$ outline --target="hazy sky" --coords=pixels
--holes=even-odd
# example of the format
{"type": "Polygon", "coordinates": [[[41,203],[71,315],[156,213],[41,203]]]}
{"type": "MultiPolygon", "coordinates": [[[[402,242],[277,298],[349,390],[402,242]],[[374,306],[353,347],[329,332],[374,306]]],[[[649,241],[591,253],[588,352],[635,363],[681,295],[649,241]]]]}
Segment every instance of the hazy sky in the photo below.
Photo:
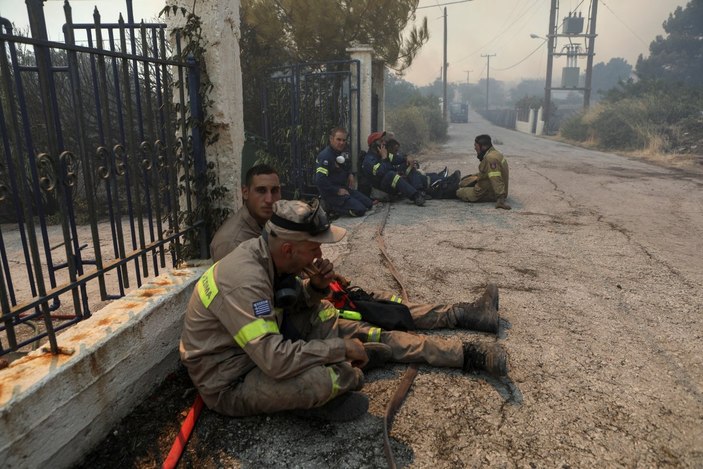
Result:
{"type": "MultiPolygon", "coordinates": [[[[447,4],[447,61],[449,65],[447,76],[450,82],[469,80],[473,83],[486,76],[487,55],[495,55],[490,58],[490,77],[503,81],[517,81],[530,78],[545,78],[547,50],[545,40],[531,38],[530,34],[546,36],[549,25],[550,0],[474,0],[467,3],[451,3],[458,0],[420,0],[417,23],[426,15],[431,37],[405,75],[405,79],[418,85],[431,83],[440,76],[443,54],[444,32],[444,6],[435,6],[447,4]]],[[[614,57],[622,57],[634,67],[639,53],[647,56],[650,42],[658,35],[664,35],[662,24],[677,7],[686,5],[688,0],[600,0],[597,12],[594,64],[608,61],[614,57]]],[[[559,0],[559,12],[558,25],[571,10],[588,17],[591,0],[559,0]]],[[[560,77],[566,58],[554,58],[554,78],[560,77]]],[[[585,57],[579,59],[578,66],[585,72],[586,61],[585,57]]],[[[566,43],[560,38],[557,51],[566,43]]]]}
{"type": "MultiPolygon", "coordinates": [[[[487,59],[481,55],[490,55],[490,76],[500,81],[515,81],[532,78],[544,78],[546,70],[546,44],[544,40],[530,38],[530,33],[545,36],[548,28],[550,0],[474,0],[462,3],[452,3],[460,0],[421,0],[417,11],[418,21],[427,16],[431,38],[416,58],[412,67],[406,71],[405,79],[418,85],[425,85],[440,77],[443,53],[444,24],[443,15],[445,3],[447,8],[448,64],[448,80],[452,82],[469,80],[472,84],[486,77],[487,59]]],[[[677,6],[685,6],[688,0],[601,0],[598,7],[594,63],[607,62],[614,57],[621,57],[634,66],[639,53],[647,55],[649,43],[658,35],[664,34],[662,24],[677,6]]],[[[116,21],[120,10],[126,15],[125,2],[118,0],[71,0],[74,22],[92,22],[93,7],[97,6],[105,22],[116,21]]],[[[61,40],[60,27],[63,23],[63,0],[47,0],[44,9],[49,25],[51,40],[61,40]]],[[[0,0],[0,14],[21,26],[27,25],[25,1],[21,0],[0,0]]],[[[165,4],[164,0],[133,0],[135,19],[154,19],[165,4]]],[[[571,11],[579,12],[586,18],[592,0],[559,0],[559,22],[571,11]]],[[[562,67],[566,66],[565,57],[554,61],[554,78],[558,84],[562,67]]],[[[586,64],[585,58],[580,58],[578,65],[584,72],[586,64]]],[[[566,43],[561,38],[557,51],[566,43]]]]}

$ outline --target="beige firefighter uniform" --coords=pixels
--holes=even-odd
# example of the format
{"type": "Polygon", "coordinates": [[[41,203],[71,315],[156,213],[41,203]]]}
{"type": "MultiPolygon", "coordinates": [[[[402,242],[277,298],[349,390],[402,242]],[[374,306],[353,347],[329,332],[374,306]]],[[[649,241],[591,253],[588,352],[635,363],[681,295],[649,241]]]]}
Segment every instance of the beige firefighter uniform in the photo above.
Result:
{"type": "Polygon", "coordinates": [[[238,248],[210,268],[199,280],[188,304],[179,349],[181,358],[206,405],[217,412],[233,416],[245,416],[291,409],[302,409],[320,406],[341,393],[361,388],[364,374],[345,361],[345,345],[337,327],[337,312],[331,304],[321,301],[324,294],[315,290],[305,281],[294,310],[284,312],[274,306],[274,267],[266,240],[261,237],[243,242],[238,248]],[[284,317],[300,332],[302,340],[289,340],[281,333],[284,317]]]}
{"type": "Polygon", "coordinates": [[[503,200],[508,197],[509,177],[509,169],[507,159],[497,150],[492,146],[486,153],[479,165],[479,170],[478,179],[473,187],[460,187],[455,194],[458,198],[468,202],[494,202],[500,199],[503,200]]]}
{"type": "Polygon", "coordinates": [[[405,304],[408,308],[413,319],[416,329],[457,328],[457,319],[453,311],[453,306],[450,304],[431,304],[423,303],[403,302],[402,298],[392,292],[382,291],[373,291],[373,296],[375,299],[392,301],[405,304]]]}
{"type": "Polygon", "coordinates": [[[237,212],[229,217],[216,232],[210,244],[210,254],[214,262],[217,262],[235,249],[238,245],[247,240],[259,237],[263,229],[252,216],[248,210],[246,205],[243,205],[237,212]]]}
{"type": "Polygon", "coordinates": [[[445,339],[438,337],[398,331],[387,331],[362,321],[355,321],[339,318],[338,325],[341,336],[349,338],[357,338],[364,342],[380,342],[390,346],[392,354],[389,361],[401,363],[424,363],[434,366],[459,368],[463,366],[464,359],[463,344],[460,340],[452,338],[445,339]]]}

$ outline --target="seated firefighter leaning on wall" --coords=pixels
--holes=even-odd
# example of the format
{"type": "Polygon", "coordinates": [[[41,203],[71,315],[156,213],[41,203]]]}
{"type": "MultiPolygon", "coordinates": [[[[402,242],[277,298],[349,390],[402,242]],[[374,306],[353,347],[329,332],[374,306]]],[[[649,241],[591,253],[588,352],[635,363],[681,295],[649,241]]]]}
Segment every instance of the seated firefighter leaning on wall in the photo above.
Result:
{"type": "Polygon", "coordinates": [[[188,304],[180,346],[181,358],[206,405],[213,410],[232,416],[245,416],[293,410],[300,417],[342,421],[362,416],[368,408],[368,401],[363,394],[355,393],[363,386],[363,374],[358,368],[366,368],[370,359],[366,351],[374,351],[377,358],[407,363],[425,363],[435,366],[459,368],[467,372],[484,371],[497,376],[505,376],[508,370],[508,357],[500,345],[408,333],[400,331],[384,331],[368,323],[340,318],[336,308],[321,298],[330,294],[329,285],[334,277],[333,264],[322,258],[321,243],[338,242],[346,230],[331,225],[319,203],[279,200],[273,204],[273,214],[266,223],[261,236],[244,242],[211,267],[199,280],[188,304]],[[304,271],[309,275],[305,280],[299,277],[304,271]]]}
{"type": "Polygon", "coordinates": [[[446,166],[441,172],[424,172],[419,169],[419,163],[416,159],[404,154],[400,153],[400,142],[395,138],[393,134],[386,133],[386,147],[388,151],[388,158],[399,173],[403,175],[414,188],[422,192],[426,199],[437,199],[456,198],[456,190],[458,189],[461,176],[460,170],[455,170],[450,176],[446,166]]]}
{"type": "MultiPolygon", "coordinates": [[[[230,216],[216,232],[210,245],[210,249],[213,262],[218,262],[244,241],[260,236],[265,224],[272,216],[274,203],[281,199],[280,182],[279,177],[275,169],[267,165],[256,165],[247,172],[242,189],[243,206],[234,214],[230,216]]],[[[452,328],[468,329],[496,334],[499,329],[499,292],[496,284],[490,283],[482,294],[472,302],[442,303],[406,303],[412,322],[412,328],[419,329],[452,328]]],[[[349,290],[350,281],[342,276],[336,276],[342,288],[349,293],[352,300],[393,302],[402,304],[402,299],[392,292],[380,291],[365,292],[359,288],[349,290]]]]}
{"type": "Polygon", "coordinates": [[[351,160],[345,151],[347,143],[347,129],[336,127],[329,132],[329,144],[317,155],[314,181],[320,195],[323,206],[330,217],[339,216],[348,216],[357,217],[362,216],[373,207],[373,201],[360,191],[355,189],[355,179],[350,170],[351,160]]]}

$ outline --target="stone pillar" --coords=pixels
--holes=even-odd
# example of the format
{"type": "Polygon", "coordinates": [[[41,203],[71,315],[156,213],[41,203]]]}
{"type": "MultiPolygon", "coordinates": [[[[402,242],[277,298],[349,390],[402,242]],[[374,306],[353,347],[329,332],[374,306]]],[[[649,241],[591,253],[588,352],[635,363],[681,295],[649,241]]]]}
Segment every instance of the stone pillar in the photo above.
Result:
{"type": "MultiPolygon", "coordinates": [[[[372,119],[372,67],[373,49],[369,46],[361,45],[345,49],[350,55],[351,60],[359,60],[359,75],[360,89],[355,91],[360,95],[360,127],[357,129],[352,126],[350,138],[352,145],[350,149],[352,158],[352,168],[358,168],[358,162],[359,152],[366,149],[366,141],[367,137],[372,131],[371,125],[372,119]],[[357,141],[360,141],[361,148],[355,148],[357,141]]],[[[351,122],[356,123],[356,115],[351,115],[351,122]]],[[[357,76],[353,73],[352,77],[353,83],[356,83],[357,76]]]]}
{"type": "MultiPolygon", "coordinates": [[[[209,95],[212,105],[204,111],[213,117],[219,140],[205,148],[207,161],[214,163],[219,185],[226,187],[229,191],[222,205],[234,210],[241,206],[241,159],[244,142],[243,107],[241,68],[239,44],[240,30],[240,0],[201,0],[196,3],[195,14],[201,17],[203,39],[207,42],[205,61],[208,75],[213,87],[209,95]]],[[[185,22],[181,15],[167,17],[169,27],[179,27],[185,22]]],[[[167,3],[182,5],[182,3],[172,0],[167,3]]]]}

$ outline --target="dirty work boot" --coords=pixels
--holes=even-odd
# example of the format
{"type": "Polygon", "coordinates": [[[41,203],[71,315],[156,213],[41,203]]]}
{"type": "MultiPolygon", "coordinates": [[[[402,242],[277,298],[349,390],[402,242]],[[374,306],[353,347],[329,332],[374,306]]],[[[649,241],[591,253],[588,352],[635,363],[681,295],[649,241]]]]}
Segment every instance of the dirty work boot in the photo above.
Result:
{"type": "Polygon", "coordinates": [[[463,370],[466,372],[477,372],[484,371],[495,376],[506,376],[508,372],[508,359],[507,354],[503,348],[497,343],[488,344],[472,343],[467,342],[463,344],[464,357],[463,370]]]}
{"type": "Polygon", "coordinates": [[[496,209],[500,209],[511,210],[511,206],[509,205],[505,202],[505,198],[499,198],[496,203],[495,207],[496,209]]]}
{"type": "Polygon", "coordinates": [[[369,403],[366,395],[360,392],[351,391],[341,395],[321,406],[308,409],[298,409],[291,411],[292,415],[300,418],[314,420],[320,420],[334,422],[340,422],[353,420],[359,418],[367,412],[369,403]]]}
{"type": "Polygon", "coordinates": [[[417,191],[411,198],[411,199],[415,205],[420,206],[424,206],[425,202],[425,199],[420,191],[417,191]]]}
{"type": "Polygon", "coordinates": [[[499,315],[497,311],[498,303],[498,289],[496,285],[492,283],[487,286],[485,291],[481,297],[471,303],[462,302],[454,304],[452,308],[454,314],[457,322],[457,326],[461,328],[497,334],[499,327],[499,315]]]}
{"type": "Polygon", "coordinates": [[[363,344],[369,360],[367,364],[362,369],[364,372],[381,367],[392,357],[392,350],[390,346],[386,344],[378,342],[368,342],[363,344]]]}
{"type": "Polygon", "coordinates": [[[438,176],[443,179],[444,178],[446,178],[448,174],[448,169],[446,165],[443,170],[438,173],[438,176]]]}

